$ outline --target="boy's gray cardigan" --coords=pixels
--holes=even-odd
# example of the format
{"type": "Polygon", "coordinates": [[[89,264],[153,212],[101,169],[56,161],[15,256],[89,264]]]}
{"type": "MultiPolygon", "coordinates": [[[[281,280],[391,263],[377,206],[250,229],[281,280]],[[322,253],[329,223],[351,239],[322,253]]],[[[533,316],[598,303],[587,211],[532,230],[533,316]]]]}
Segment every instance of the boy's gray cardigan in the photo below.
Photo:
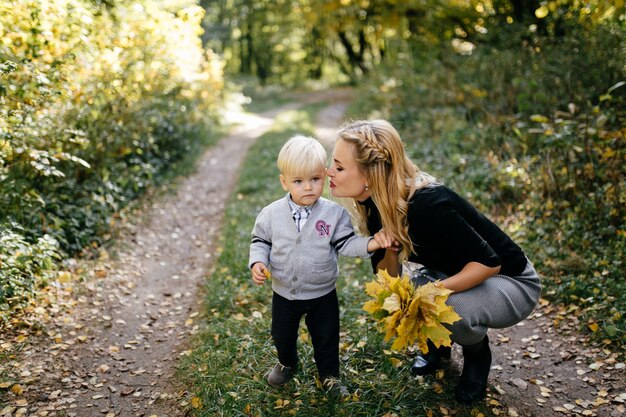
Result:
{"type": "Polygon", "coordinates": [[[348,213],[342,206],[321,197],[313,206],[309,216],[301,231],[297,231],[289,203],[289,193],[287,196],[268,205],[258,215],[252,233],[248,265],[250,269],[256,262],[262,262],[271,269],[273,291],[290,300],[306,300],[320,297],[334,290],[338,272],[337,254],[353,257],[368,257],[367,245],[371,237],[362,237],[355,235],[348,213]]]}

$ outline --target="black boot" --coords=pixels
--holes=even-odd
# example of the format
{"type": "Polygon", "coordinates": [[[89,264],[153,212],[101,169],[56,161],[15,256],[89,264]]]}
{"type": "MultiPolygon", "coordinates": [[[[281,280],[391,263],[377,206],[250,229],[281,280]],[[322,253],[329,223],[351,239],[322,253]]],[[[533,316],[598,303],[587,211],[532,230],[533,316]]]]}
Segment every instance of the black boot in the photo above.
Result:
{"type": "Polygon", "coordinates": [[[411,373],[414,375],[418,375],[422,376],[434,373],[440,366],[442,359],[449,359],[451,355],[451,347],[442,346],[438,348],[429,340],[427,341],[428,347],[428,353],[424,354],[419,353],[411,367],[411,373]]]}
{"type": "Polygon", "coordinates": [[[490,369],[492,357],[487,336],[486,335],[482,341],[474,345],[463,347],[463,351],[464,361],[462,373],[458,384],[456,388],[456,398],[458,402],[468,405],[485,398],[488,376],[490,369]]]}

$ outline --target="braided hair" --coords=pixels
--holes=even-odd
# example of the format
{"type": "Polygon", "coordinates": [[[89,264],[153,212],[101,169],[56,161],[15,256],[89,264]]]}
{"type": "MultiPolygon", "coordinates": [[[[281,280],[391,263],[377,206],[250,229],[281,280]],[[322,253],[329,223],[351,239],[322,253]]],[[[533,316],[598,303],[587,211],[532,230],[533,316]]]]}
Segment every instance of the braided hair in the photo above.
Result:
{"type": "MultiPolygon", "coordinates": [[[[354,145],[355,149],[355,159],[360,169],[366,177],[371,197],[379,211],[383,229],[401,243],[400,260],[406,260],[413,250],[413,246],[408,233],[408,223],[407,219],[408,201],[416,189],[435,184],[435,179],[431,176],[422,172],[407,156],[401,139],[397,131],[388,121],[380,120],[357,121],[346,124],[340,130],[338,134],[338,140],[343,140],[354,145]]],[[[359,229],[370,234],[378,231],[367,230],[367,214],[364,207],[354,202],[348,208],[357,220],[359,229]]]]}

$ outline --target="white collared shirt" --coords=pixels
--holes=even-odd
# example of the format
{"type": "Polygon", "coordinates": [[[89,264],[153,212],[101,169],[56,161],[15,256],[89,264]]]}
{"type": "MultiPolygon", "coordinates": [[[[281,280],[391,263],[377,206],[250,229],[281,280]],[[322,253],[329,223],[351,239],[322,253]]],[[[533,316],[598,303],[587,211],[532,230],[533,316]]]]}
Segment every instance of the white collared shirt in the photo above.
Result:
{"type": "Polygon", "coordinates": [[[294,219],[298,231],[299,233],[306,222],[310,214],[312,209],[312,205],[308,206],[300,206],[293,202],[290,196],[289,199],[289,205],[291,209],[293,219],[294,219]]]}

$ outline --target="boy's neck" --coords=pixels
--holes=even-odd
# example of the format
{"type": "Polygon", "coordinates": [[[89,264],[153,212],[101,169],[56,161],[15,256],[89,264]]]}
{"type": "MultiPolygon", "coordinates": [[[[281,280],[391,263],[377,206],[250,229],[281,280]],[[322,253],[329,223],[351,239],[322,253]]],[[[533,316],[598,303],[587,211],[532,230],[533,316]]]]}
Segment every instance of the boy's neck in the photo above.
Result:
{"type": "Polygon", "coordinates": [[[291,194],[289,194],[289,199],[290,203],[291,203],[296,206],[300,208],[309,208],[313,206],[318,200],[317,200],[311,204],[307,206],[296,204],[292,198],[291,194]]]}

